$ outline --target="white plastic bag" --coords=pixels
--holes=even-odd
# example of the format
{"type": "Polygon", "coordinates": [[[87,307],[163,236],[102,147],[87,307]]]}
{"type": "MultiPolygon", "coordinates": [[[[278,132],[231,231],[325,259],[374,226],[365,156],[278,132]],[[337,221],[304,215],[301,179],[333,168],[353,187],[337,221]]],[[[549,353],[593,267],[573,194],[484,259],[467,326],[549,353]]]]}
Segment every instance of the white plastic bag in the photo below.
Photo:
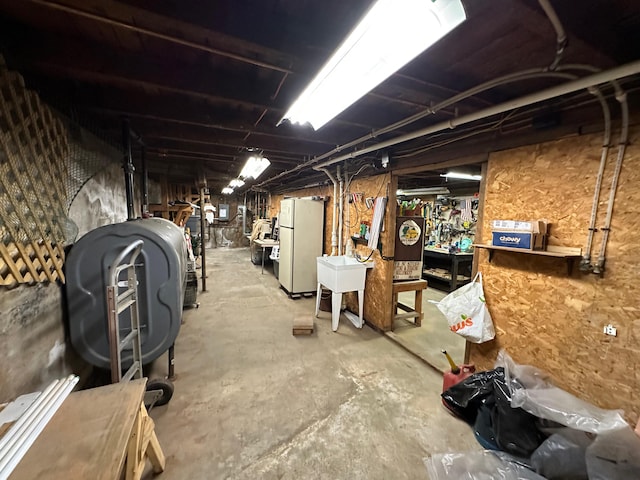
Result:
{"type": "Polygon", "coordinates": [[[493,322],[485,301],[482,285],[482,274],[478,272],[473,281],[452,292],[437,304],[438,309],[445,315],[451,330],[473,343],[482,343],[490,340],[495,337],[493,322]]]}

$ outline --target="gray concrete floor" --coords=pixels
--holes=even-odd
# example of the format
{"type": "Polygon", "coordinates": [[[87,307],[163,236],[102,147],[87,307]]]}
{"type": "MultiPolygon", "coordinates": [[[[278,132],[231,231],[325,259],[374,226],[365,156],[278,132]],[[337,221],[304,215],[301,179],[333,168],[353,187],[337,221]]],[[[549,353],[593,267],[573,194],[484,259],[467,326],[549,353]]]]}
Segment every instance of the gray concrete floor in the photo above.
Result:
{"type": "MultiPolygon", "coordinates": [[[[450,331],[446,318],[431,301],[441,301],[448,293],[429,287],[423,292],[422,310],[424,314],[421,327],[416,327],[412,320],[401,319],[394,322],[393,332],[388,334],[391,338],[410,351],[417,355],[435,368],[442,372],[451,369],[441,350],[446,350],[458,364],[463,363],[466,343],[462,337],[450,331]]],[[[399,301],[415,309],[415,292],[401,292],[399,296],[399,301]]],[[[403,313],[400,309],[397,313],[403,313]]]]}
{"type": "MultiPolygon", "coordinates": [[[[158,437],[168,461],[161,479],[368,479],[428,479],[422,459],[434,453],[480,449],[469,426],[450,415],[440,403],[442,376],[384,336],[365,326],[359,331],[343,316],[336,334],[330,330],[330,312],[321,312],[311,336],[292,336],[292,323],[295,316],[312,317],[316,301],[310,297],[292,301],[283,293],[269,266],[261,276],[259,266],[251,265],[249,250],[220,248],[207,250],[208,292],[199,295],[200,309],[185,310],[183,327],[177,340],[175,394],[169,405],[152,409],[158,437]]],[[[164,363],[160,358],[154,367],[162,374],[164,363]]]]}

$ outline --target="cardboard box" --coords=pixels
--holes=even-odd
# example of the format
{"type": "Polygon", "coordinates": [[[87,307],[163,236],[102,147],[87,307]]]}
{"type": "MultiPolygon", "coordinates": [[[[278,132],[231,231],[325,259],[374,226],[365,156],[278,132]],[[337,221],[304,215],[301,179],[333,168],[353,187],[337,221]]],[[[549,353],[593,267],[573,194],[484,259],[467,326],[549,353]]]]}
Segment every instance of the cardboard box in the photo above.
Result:
{"type": "Polygon", "coordinates": [[[546,236],[539,234],[523,232],[499,232],[494,231],[492,234],[492,245],[505,247],[516,248],[531,250],[544,250],[546,247],[546,236]]]}
{"type": "Polygon", "coordinates": [[[492,223],[492,245],[497,246],[530,250],[546,250],[546,245],[547,224],[545,220],[526,221],[503,220],[494,220],[492,223]]]}
{"type": "Polygon", "coordinates": [[[492,231],[515,232],[525,232],[546,235],[547,233],[547,222],[543,220],[528,221],[506,220],[492,220],[492,231]]]}

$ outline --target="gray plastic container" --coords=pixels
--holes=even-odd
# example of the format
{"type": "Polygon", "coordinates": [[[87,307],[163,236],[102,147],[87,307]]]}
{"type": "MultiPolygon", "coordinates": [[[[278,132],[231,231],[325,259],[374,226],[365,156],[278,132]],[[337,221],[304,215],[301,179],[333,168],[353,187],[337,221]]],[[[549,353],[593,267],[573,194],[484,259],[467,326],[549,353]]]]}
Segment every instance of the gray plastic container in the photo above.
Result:
{"type": "MultiPolygon", "coordinates": [[[[108,225],[96,229],[88,233],[75,243],[71,249],[65,264],[70,337],[73,347],[84,360],[98,368],[110,369],[108,324],[106,294],[109,267],[120,251],[138,238],[145,242],[137,261],[138,292],[139,298],[138,304],[141,329],[142,360],[145,365],[159,357],[175,342],[180,328],[186,280],[186,244],[183,231],[170,221],[159,218],[149,218],[108,225]]],[[[126,334],[130,328],[128,311],[120,315],[120,330],[126,334]]],[[[122,353],[123,368],[128,368],[132,361],[132,354],[130,348],[122,353]]]]}

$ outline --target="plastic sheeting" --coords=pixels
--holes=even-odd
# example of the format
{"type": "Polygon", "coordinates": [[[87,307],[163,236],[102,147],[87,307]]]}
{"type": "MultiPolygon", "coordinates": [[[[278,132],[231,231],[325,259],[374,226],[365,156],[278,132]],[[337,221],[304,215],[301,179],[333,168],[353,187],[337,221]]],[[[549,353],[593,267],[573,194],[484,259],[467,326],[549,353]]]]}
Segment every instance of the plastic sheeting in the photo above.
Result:
{"type": "Polygon", "coordinates": [[[545,478],[532,471],[525,466],[497,452],[485,451],[477,451],[479,452],[437,454],[423,460],[431,480],[545,480],[545,478]]]}
{"type": "Polygon", "coordinates": [[[496,363],[496,367],[504,367],[505,379],[511,391],[511,407],[520,407],[534,416],[553,421],[565,426],[590,433],[600,434],[628,427],[621,410],[608,410],[602,409],[582,400],[550,383],[547,374],[533,366],[516,364],[504,350],[499,353],[496,363]]]}

